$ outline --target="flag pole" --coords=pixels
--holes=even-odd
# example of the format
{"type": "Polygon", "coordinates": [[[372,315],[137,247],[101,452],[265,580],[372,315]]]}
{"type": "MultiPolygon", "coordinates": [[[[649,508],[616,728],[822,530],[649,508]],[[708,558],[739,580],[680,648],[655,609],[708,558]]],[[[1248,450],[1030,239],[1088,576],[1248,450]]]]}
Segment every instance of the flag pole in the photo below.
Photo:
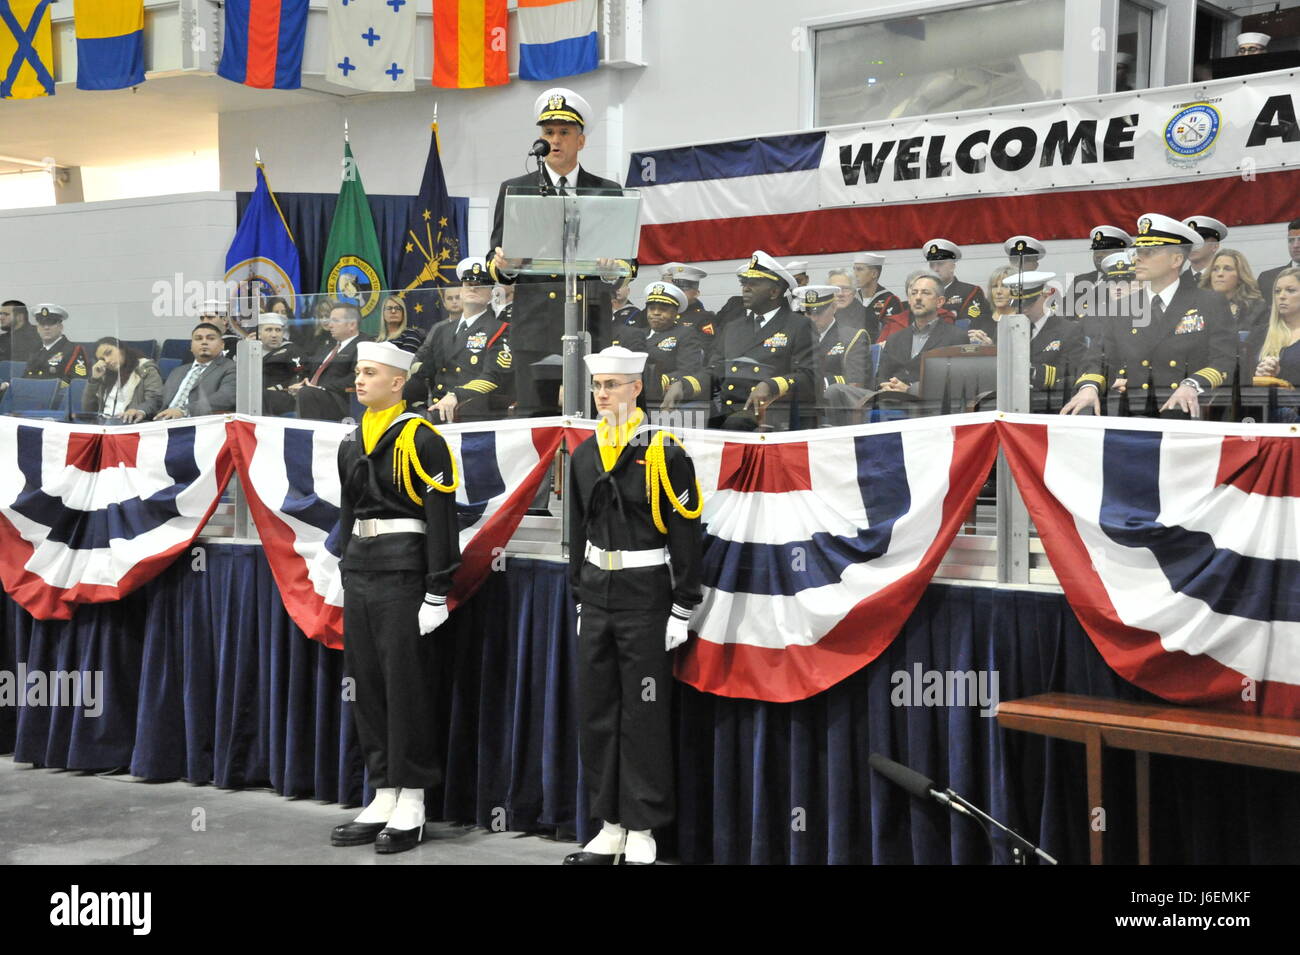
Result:
{"type": "Polygon", "coordinates": [[[350,143],[349,130],[349,123],[347,118],[345,116],[344,125],[344,131],[345,143],[350,143]]]}

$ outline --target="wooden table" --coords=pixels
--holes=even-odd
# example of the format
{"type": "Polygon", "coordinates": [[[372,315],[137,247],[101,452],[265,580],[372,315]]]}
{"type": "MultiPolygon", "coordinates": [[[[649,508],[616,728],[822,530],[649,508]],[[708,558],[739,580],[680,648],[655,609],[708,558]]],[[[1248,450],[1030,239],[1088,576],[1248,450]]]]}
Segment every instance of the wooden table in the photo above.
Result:
{"type": "MultiPolygon", "coordinates": [[[[997,719],[1002,727],[1083,743],[1086,747],[1088,800],[1091,808],[1103,808],[1103,759],[1105,747],[1135,751],[1137,814],[1139,864],[1150,865],[1150,777],[1149,754],[1154,753],[1300,772],[1300,720],[1247,715],[1166,704],[1148,704],[1070,694],[1050,693],[998,704],[997,719]]],[[[1104,831],[1094,828],[1090,833],[1090,864],[1103,864],[1104,831]]]]}

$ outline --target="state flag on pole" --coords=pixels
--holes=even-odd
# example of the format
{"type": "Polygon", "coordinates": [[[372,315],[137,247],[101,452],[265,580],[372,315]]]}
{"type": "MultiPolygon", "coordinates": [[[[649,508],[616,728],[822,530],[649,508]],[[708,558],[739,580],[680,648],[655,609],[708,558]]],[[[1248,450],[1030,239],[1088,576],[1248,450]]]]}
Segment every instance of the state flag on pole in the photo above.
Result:
{"type": "Polygon", "coordinates": [[[50,16],[49,10],[52,0],[0,0],[0,99],[20,99],[54,95],[53,60],[50,16]]]}
{"type": "Polygon", "coordinates": [[[365,91],[411,91],[415,89],[416,7],[414,0],[350,0],[345,4],[335,2],[329,5],[330,54],[325,78],[338,85],[365,91]]]}
{"type": "Polygon", "coordinates": [[[255,317],[263,310],[262,301],[273,296],[285,298],[292,315],[296,312],[296,294],[301,286],[300,261],[296,244],[266,179],[262,162],[257,162],[255,190],[240,222],[226,258],[226,281],[240,283],[238,312],[255,317]]]}
{"type": "Polygon", "coordinates": [[[85,90],[113,90],[137,86],[144,82],[144,0],[75,0],[74,21],[77,51],[77,88],[85,90]]]}
{"type": "Polygon", "coordinates": [[[509,79],[506,0],[434,0],[434,63],[432,81],[434,86],[448,88],[474,88],[507,84],[509,79]]]}
{"type": "Polygon", "coordinates": [[[454,213],[440,159],[436,122],[432,127],[431,144],[417,200],[407,230],[398,268],[396,287],[406,302],[411,323],[419,327],[428,327],[438,316],[438,288],[452,283],[456,278],[455,268],[462,257],[459,234],[454,223],[454,213]]]}
{"type": "Polygon", "coordinates": [[[597,0],[518,0],[518,26],[520,38],[519,78],[530,80],[547,80],[593,71],[599,66],[599,47],[597,29],[597,0]]]}
{"type": "Polygon", "coordinates": [[[297,89],[301,87],[301,67],[305,42],[309,0],[226,0],[224,40],[218,75],[231,81],[256,88],[297,89]]]}
{"type": "Polygon", "coordinates": [[[362,315],[361,332],[373,336],[380,330],[379,305],[386,282],[382,264],[380,246],[358,167],[353,157],[350,144],[345,142],[342,185],[332,223],[322,266],[322,290],[334,300],[357,306],[362,315]]]}

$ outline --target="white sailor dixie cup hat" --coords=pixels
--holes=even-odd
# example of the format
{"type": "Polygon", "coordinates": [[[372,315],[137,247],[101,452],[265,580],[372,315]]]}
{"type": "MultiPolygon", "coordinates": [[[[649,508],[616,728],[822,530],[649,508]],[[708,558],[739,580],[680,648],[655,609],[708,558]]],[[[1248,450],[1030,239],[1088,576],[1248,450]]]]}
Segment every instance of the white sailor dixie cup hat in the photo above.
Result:
{"type": "Polygon", "coordinates": [[[557,87],[545,91],[535,99],[534,111],[537,115],[537,124],[541,125],[548,122],[572,122],[585,127],[591,114],[591,107],[582,96],[567,88],[557,87]]]}
{"type": "Polygon", "coordinates": [[[1202,244],[1202,238],[1200,234],[1180,221],[1168,216],[1155,213],[1146,213],[1137,220],[1138,233],[1134,240],[1134,247],[1139,248],[1147,248],[1163,246],[1198,246],[1202,244]]]}
{"type": "Polygon", "coordinates": [[[1016,235],[1006,240],[1003,245],[1004,253],[1009,256],[1032,255],[1043,257],[1047,254],[1044,244],[1039,240],[1029,235],[1016,235]]]}
{"type": "Polygon", "coordinates": [[[395,367],[403,371],[409,371],[415,356],[412,352],[405,351],[391,342],[360,342],[357,347],[357,361],[370,361],[395,367]]]}
{"type": "Polygon", "coordinates": [[[862,252],[855,255],[852,261],[852,265],[859,265],[882,268],[885,262],[885,256],[881,254],[875,253],[862,252]]]}
{"type": "Polygon", "coordinates": [[[839,290],[838,286],[826,285],[810,285],[795,290],[792,295],[796,309],[804,311],[821,308],[833,303],[839,290]]]}
{"type": "Polygon", "coordinates": [[[646,291],[645,302],[647,306],[653,303],[667,304],[673,306],[679,315],[687,307],[688,301],[684,292],[674,284],[662,281],[649,284],[646,291]]]}
{"type": "Polygon", "coordinates": [[[927,261],[945,260],[949,259],[958,260],[962,257],[961,249],[954,243],[944,238],[933,238],[925,243],[921,251],[927,261]]]}
{"type": "Polygon", "coordinates": [[[225,316],[229,313],[226,303],[218,299],[208,299],[203,304],[200,314],[209,314],[221,316],[225,316]]]}
{"type": "Polygon", "coordinates": [[[796,275],[806,273],[808,269],[808,262],[804,260],[796,260],[786,263],[785,269],[792,275],[796,275]]]}
{"type": "Polygon", "coordinates": [[[632,351],[622,346],[610,346],[597,353],[586,355],[584,359],[590,375],[606,374],[641,375],[648,357],[647,353],[632,351]]]}
{"type": "Polygon", "coordinates": [[[1236,42],[1238,47],[1249,45],[1256,45],[1267,48],[1272,36],[1258,32],[1248,32],[1237,35],[1236,42]]]}
{"type": "Polygon", "coordinates": [[[275,325],[283,328],[286,324],[284,317],[278,313],[272,312],[263,312],[258,317],[257,323],[258,327],[275,325]]]}
{"type": "Polygon", "coordinates": [[[796,288],[797,284],[791,274],[771,256],[761,250],[756,250],[751,256],[748,262],[737,270],[737,274],[741,279],[750,278],[766,279],[780,284],[784,284],[787,291],[796,288]]]}
{"type": "Polygon", "coordinates": [[[1227,238],[1228,232],[1228,227],[1220,221],[1212,217],[1200,215],[1195,215],[1183,220],[1183,224],[1195,231],[1206,240],[1220,242],[1227,238]]]}

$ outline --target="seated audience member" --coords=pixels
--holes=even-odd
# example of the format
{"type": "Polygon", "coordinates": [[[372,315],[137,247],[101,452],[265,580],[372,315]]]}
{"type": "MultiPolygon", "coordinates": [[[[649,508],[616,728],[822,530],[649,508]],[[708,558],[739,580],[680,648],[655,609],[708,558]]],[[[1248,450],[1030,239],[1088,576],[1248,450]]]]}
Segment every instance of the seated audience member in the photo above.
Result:
{"type": "Polygon", "coordinates": [[[1240,56],[1261,54],[1266,52],[1271,38],[1270,36],[1261,32],[1245,32],[1237,35],[1236,40],[1237,45],[1236,55],[1240,56]]]}
{"type": "Polygon", "coordinates": [[[689,301],[685,291],[668,281],[650,283],[646,291],[644,309],[648,325],[647,330],[625,328],[616,344],[648,355],[642,373],[644,399],[648,410],[673,410],[679,403],[710,396],[709,380],[705,371],[708,350],[712,345],[697,328],[681,323],[689,301]]]}
{"type": "Polygon", "coordinates": [[[1084,307],[1076,316],[1085,337],[1086,345],[1101,340],[1105,321],[1113,316],[1122,314],[1142,286],[1137,280],[1131,250],[1110,253],[1103,260],[1101,270],[1101,281],[1091,284],[1085,296],[1081,296],[1076,303],[1084,307]]]}
{"type": "Polygon", "coordinates": [[[709,371],[710,379],[720,383],[717,411],[722,418],[722,427],[735,430],[754,430],[762,424],[784,430],[790,425],[791,399],[797,395],[802,402],[812,401],[813,358],[810,322],[804,315],[793,312],[786,297],[796,287],[793,278],[770,254],[755,250],[749,261],[738,270],[743,310],[720,331],[709,371]]]}
{"type": "MultiPolygon", "coordinates": [[[[1272,308],[1268,321],[1255,328],[1245,346],[1245,361],[1242,366],[1243,376],[1252,372],[1255,377],[1278,377],[1300,387],[1300,268],[1284,269],[1275,279],[1272,308]]],[[[1250,383],[1243,378],[1243,384],[1250,383]]]]}
{"type": "Polygon", "coordinates": [[[232,360],[236,358],[238,342],[247,337],[236,321],[230,317],[228,308],[225,302],[218,299],[210,299],[204,303],[199,320],[214,325],[222,330],[223,352],[224,356],[232,360]]]}
{"type": "MultiPolygon", "coordinates": [[[[616,283],[611,292],[612,322],[615,330],[625,327],[645,327],[645,319],[638,308],[629,302],[632,276],[625,276],[616,283]]],[[[499,286],[503,288],[513,288],[513,286],[499,286]]]]}
{"type": "Polygon", "coordinates": [[[1048,310],[1048,301],[1055,292],[1048,284],[1056,277],[1055,273],[1043,271],[1025,272],[1015,270],[1002,280],[1012,303],[1012,311],[1024,314],[1030,323],[1030,386],[1036,390],[1051,391],[1079,374],[1086,348],[1083,332],[1078,322],[1048,310]]]}
{"type": "Polygon", "coordinates": [[[1008,258],[1008,264],[1017,271],[1033,271],[1037,270],[1041,260],[1047,254],[1045,246],[1041,241],[1034,237],[1026,235],[1017,235],[1007,239],[1003,245],[1003,249],[1008,258]]]}
{"type": "Polygon", "coordinates": [[[71,342],[64,334],[64,323],[68,316],[67,310],[52,304],[41,304],[32,309],[41,343],[29,360],[24,373],[25,378],[57,378],[67,382],[75,378],[85,378],[88,372],[87,362],[84,350],[81,345],[71,342]]]}
{"type": "Polygon", "coordinates": [[[852,327],[840,323],[836,301],[838,290],[834,285],[801,287],[794,296],[794,306],[805,313],[811,322],[814,353],[814,369],[813,382],[817,398],[817,408],[822,411],[824,425],[844,425],[861,422],[860,407],[872,378],[871,341],[865,329],[852,327]]]}
{"type": "Polygon", "coordinates": [[[333,339],[329,331],[331,312],[338,303],[324,294],[317,298],[312,310],[311,326],[300,331],[290,330],[286,332],[287,337],[295,342],[301,354],[304,358],[322,353],[332,347],[333,339]]]}
{"type": "Polygon", "coordinates": [[[444,319],[450,321],[459,321],[463,313],[461,286],[451,285],[440,290],[440,303],[444,319]]]}
{"type": "MultiPolygon", "coordinates": [[[[837,319],[844,327],[864,328],[868,320],[868,313],[863,303],[858,300],[853,278],[846,269],[833,269],[828,272],[827,284],[836,288],[835,306],[837,319]]],[[[869,330],[867,336],[872,337],[869,330]]]]}
{"type": "Polygon", "coordinates": [[[263,303],[262,312],[272,312],[280,315],[288,320],[292,318],[292,312],[286,299],[278,296],[267,297],[263,303]]]}
{"type": "Polygon", "coordinates": [[[1218,220],[1204,215],[1195,215],[1182,221],[1203,238],[1200,246],[1194,246],[1188,254],[1188,264],[1183,273],[1185,279],[1189,277],[1193,284],[1200,285],[1205,272],[1209,269],[1220,247],[1221,242],[1227,237],[1228,231],[1227,226],[1218,220]]]}
{"type": "Polygon", "coordinates": [[[415,352],[421,345],[425,337],[423,332],[409,324],[405,302],[399,295],[391,294],[384,301],[381,310],[381,326],[375,341],[389,341],[406,351],[415,352]]]}
{"type": "Polygon", "coordinates": [[[151,418],[162,408],[164,387],[159,369],[152,361],[113,337],[105,337],[96,342],[94,350],[95,359],[82,398],[82,411],[120,419],[126,423],[134,423],[151,418]]]}
{"type": "Polygon", "coordinates": [[[800,288],[807,285],[809,281],[808,266],[807,261],[801,260],[797,260],[786,263],[786,270],[790,273],[796,284],[796,288],[800,288]]]}
{"type": "Polygon", "coordinates": [[[902,392],[919,383],[922,353],[939,348],[969,344],[966,332],[952,324],[952,313],[939,307],[945,297],[943,278],[930,272],[918,271],[909,276],[906,285],[908,299],[907,326],[889,337],[882,350],[877,375],[880,390],[902,392]]]}
{"type": "Polygon", "coordinates": [[[896,318],[906,309],[899,297],[880,283],[886,257],[877,253],[862,252],[854,256],[852,267],[856,302],[862,306],[863,311],[860,324],[856,310],[845,314],[843,310],[837,312],[836,320],[865,330],[872,341],[882,341],[906,324],[896,318]]]}
{"type": "Polygon", "coordinates": [[[222,354],[221,329],[210,323],[199,323],[193,330],[191,336],[191,362],[174,368],[163,387],[162,409],[154,415],[154,420],[163,420],[204,415],[234,412],[236,402],[236,368],[234,362],[222,354]]]}
{"type": "MultiPolygon", "coordinates": [[[[511,383],[512,355],[508,345],[508,324],[501,321],[490,307],[494,281],[483,257],[468,257],[457,263],[456,272],[461,284],[457,289],[461,312],[455,321],[439,322],[431,329],[426,357],[419,366],[412,365],[413,378],[417,377],[420,390],[427,393],[434,421],[477,421],[503,417],[508,401],[502,400],[511,383]]],[[[410,396],[412,385],[408,384],[406,394],[410,396]]]]}
{"type": "Polygon", "coordinates": [[[0,305],[0,361],[12,361],[27,362],[42,345],[42,340],[36,329],[29,322],[27,308],[23,302],[16,300],[9,300],[0,305]]]}
{"type": "MultiPolygon", "coordinates": [[[[716,344],[718,327],[715,314],[705,308],[700,299],[700,282],[708,276],[705,270],[682,263],[674,262],[661,267],[661,281],[675,285],[686,296],[687,305],[677,319],[678,326],[693,328],[700,333],[705,349],[705,363],[712,360],[712,352],[716,344]]],[[[641,328],[649,327],[643,310],[640,317],[641,328]]]]}
{"type": "Polygon", "coordinates": [[[1240,251],[1224,249],[1219,251],[1209,266],[1202,274],[1199,284],[1201,288],[1208,288],[1223,295],[1227,300],[1239,333],[1253,331],[1257,326],[1265,324],[1269,315],[1269,304],[1264,299],[1247,261],[1240,251]]]}
{"type": "Polygon", "coordinates": [[[964,282],[955,276],[956,265],[962,256],[961,249],[954,243],[944,238],[935,238],[926,243],[921,251],[930,272],[938,276],[944,284],[943,295],[945,300],[938,305],[941,310],[947,309],[955,316],[953,320],[964,319],[976,320],[986,315],[992,310],[980,286],[964,282]]]}
{"type": "Polygon", "coordinates": [[[347,416],[350,409],[350,396],[354,390],[355,368],[357,343],[368,339],[359,332],[361,317],[360,310],[352,304],[336,304],[331,312],[329,321],[332,343],[328,349],[315,356],[310,363],[311,375],[285,389],[296,398],[299,417],[303,419],[341,421],[347,416]]]}
{"type": "Polygon", "coordinates": [[[1287,247],[1289,259],[1288,264],[1263,271],[1259,276],[1259,289],[1263,298],[1266,303],[1271,303],[1273,294],[1273,282],[1284,269],[1300,267],[1300,217],[1289,222],[1287,228],[1287,247]]]}
{"type": "Polygon", "coordinates": [[[263,388],[262,413],[268,415],[280,415],[295,411],[296,401],[287,389],[303,377],[304,359],[301,351],[295,343],[285,341],[286,319],[277,313],[267,312],[258,317],[258,338],[263,346],[263,388]]]}
{"type": "Polygon", "coordinates": [[[1098,307],[1097,303],[1100,297],[1093,288],[1104,281],[1103,260],[1130,247],[1132,240],[1128,233],[1117,227],[1109,225],[1098,225],[1093,228],[1090,238],[1090,250],[1095,270],[1076,275],[1066,297],[1065,307],[1066,313],[1074,315],[1081,319],[1098,307]]]}
{"type": "Polygon", "coordinates": [[[985,346],[996,346],[998,321],[1005,315],[1013,314],[1015,310],[1010,290],[1004,283],[1007,278],[1017,276],[1021,270],[1016,266],[1008,265],[996,269],[990,276],[988,289],[991,307],[988,315],[972,320],[966,332],[970,343],[985,346]]]}

